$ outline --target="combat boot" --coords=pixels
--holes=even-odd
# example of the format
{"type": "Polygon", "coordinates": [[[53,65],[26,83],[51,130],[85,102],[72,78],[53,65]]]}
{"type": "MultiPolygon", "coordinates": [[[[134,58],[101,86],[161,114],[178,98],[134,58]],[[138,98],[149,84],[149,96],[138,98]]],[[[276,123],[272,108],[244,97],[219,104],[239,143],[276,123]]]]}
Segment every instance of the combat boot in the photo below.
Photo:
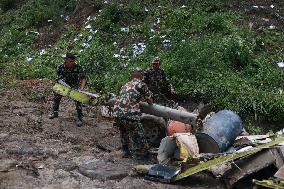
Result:
{"type": "Polygon", "coordinates": [[[53,113],[49,115],[49,119],[53,119],[58,117],[58,113],[59,112],[55,111],[53,113]]]}
{"type": "Polygon", "coordinates": [[[81,127],[83,124],[82,117],[78,117],[76,120],[76,125],[77,127],[81,127]]]}
{"type": "Polygon", "coordinates": [[[131,157],[131,153],[129,149],[128,145],[123,145],[122,148],[122,154],[123,152],[122,156],[123,158],[127,158],[131,157]]]}

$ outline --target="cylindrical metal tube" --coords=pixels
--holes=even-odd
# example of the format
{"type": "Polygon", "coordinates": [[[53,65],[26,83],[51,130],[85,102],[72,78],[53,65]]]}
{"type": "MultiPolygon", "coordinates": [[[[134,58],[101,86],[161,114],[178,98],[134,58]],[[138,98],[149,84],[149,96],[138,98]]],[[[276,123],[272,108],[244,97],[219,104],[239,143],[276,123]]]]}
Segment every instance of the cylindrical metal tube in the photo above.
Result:
{"type": "Polygon", "coordinates": [[[162,117],[166,119],[169,119],[177,121],[184,123],[188,123],[192,125],[194,129],[195,127],[196,129],[196,124],[197,116],[199,115],[179,110],[170,108],[156,104],[154,104],[150,105],[144,102],[143,102],[141,103],[140,104],[140,109],[142,113],[144,113],[157,116],[160,117],[162,117]]]}
{"type": "Polygon", "coordinates": [[[201,153],[220,153],[226,151],[228,147],[232,145],[232,144],[236,138],[241,132],[243,128],[242,122],[240,117],[235,113],[231,111],[227,110],[222,110],[213,115],[205,124],[204,122],[203,128],[199,131],[197,131],[196,136],[198,142],[199,148],[201,153]]]}

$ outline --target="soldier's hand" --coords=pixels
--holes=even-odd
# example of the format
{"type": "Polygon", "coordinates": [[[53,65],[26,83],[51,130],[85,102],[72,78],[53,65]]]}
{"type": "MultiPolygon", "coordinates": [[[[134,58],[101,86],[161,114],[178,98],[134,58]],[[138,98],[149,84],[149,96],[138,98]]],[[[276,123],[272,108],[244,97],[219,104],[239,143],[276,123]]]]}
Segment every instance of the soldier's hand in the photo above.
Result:
{"type": "Polygon", "coordinates": [[[151,105],[153,104],[153,99],[152,98],[148,98],[147,101],[148,104],[151,105]]]}

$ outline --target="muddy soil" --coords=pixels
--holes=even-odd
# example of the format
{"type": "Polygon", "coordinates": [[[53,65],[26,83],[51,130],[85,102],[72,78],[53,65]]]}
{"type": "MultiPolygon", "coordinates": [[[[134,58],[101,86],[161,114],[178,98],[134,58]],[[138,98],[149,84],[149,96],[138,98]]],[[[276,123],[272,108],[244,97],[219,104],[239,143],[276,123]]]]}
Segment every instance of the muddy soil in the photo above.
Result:
{"type": "Polygon", "coordinates": [[[119,132],[112,127],[112,120],[108,120],[100,116],[96,108],[84,107],[84,123],[83,127],[76,127],[75,122],[75,105],[70,99],[63,98],[61,105],[60,117],[53,120],[48,119],[48,115],[52,104],[52,94],[51,90],[52,83],[48,81],[21,81],[15,86],[10,87],[1,93],[0,104],[0,126],[1,130],[0,135],[0,188],[18,189],[21,188],[42,188],[46,189],[63,188],[146,188],[166,188],[171,189],[188,188],[223,188],[222,185],[213,179],[205,175],[178,183],[172,184],[164,184],[145,180],[143,176],[135,174],[132,170],[135,165],[142,164],[152,164],[156,163],[155,156],[148,162],[140,162],[133,159],[129,159],[121,158],[119,132]]]}

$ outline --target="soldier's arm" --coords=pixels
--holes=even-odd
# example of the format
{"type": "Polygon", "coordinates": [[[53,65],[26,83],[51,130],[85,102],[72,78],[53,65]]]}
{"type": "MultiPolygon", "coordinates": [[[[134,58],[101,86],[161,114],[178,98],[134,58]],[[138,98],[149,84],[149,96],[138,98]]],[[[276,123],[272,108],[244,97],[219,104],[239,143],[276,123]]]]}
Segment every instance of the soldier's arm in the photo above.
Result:
{"type": "Polygon", "coordinates": [[[172,93],[175,93],[175,91],[171,83],[171,82],[167,77],[164,71],[162,71],[162,77],[163,81],[166,85],[167,86],[167,90],[172,93]]]}
{"type": "Polygon", "coordinates": [[[80,86],[80,90],[83,90],[85,87],[87,82],[85,73],[82,67],[79,65],[79,74],[80,86]]]}
{"type": "Polygon", "coordinates": [[[148,70],[144,72],[143,76],[143,80],[142,81],[147,84],[149,84],[149,70],[148,70]]]}
{"type": "Polygon", "coordinates": [[[143,82],[141,83],[141,87],[139,91],[140,91],[141,95],[146,101],[148,104],[152,104],[153,102],[152,96],[153,96],[152,92],[148,89],[147,85],[143,82]]]}
{"type": "Polygon", "coordinates": [[[56,81],[59,82],[60,80],[64,81],[63,73],[62,70],[62,66],[61,65],[57,65],[56,68],[56,72],[57,76],[56,81]]]}

